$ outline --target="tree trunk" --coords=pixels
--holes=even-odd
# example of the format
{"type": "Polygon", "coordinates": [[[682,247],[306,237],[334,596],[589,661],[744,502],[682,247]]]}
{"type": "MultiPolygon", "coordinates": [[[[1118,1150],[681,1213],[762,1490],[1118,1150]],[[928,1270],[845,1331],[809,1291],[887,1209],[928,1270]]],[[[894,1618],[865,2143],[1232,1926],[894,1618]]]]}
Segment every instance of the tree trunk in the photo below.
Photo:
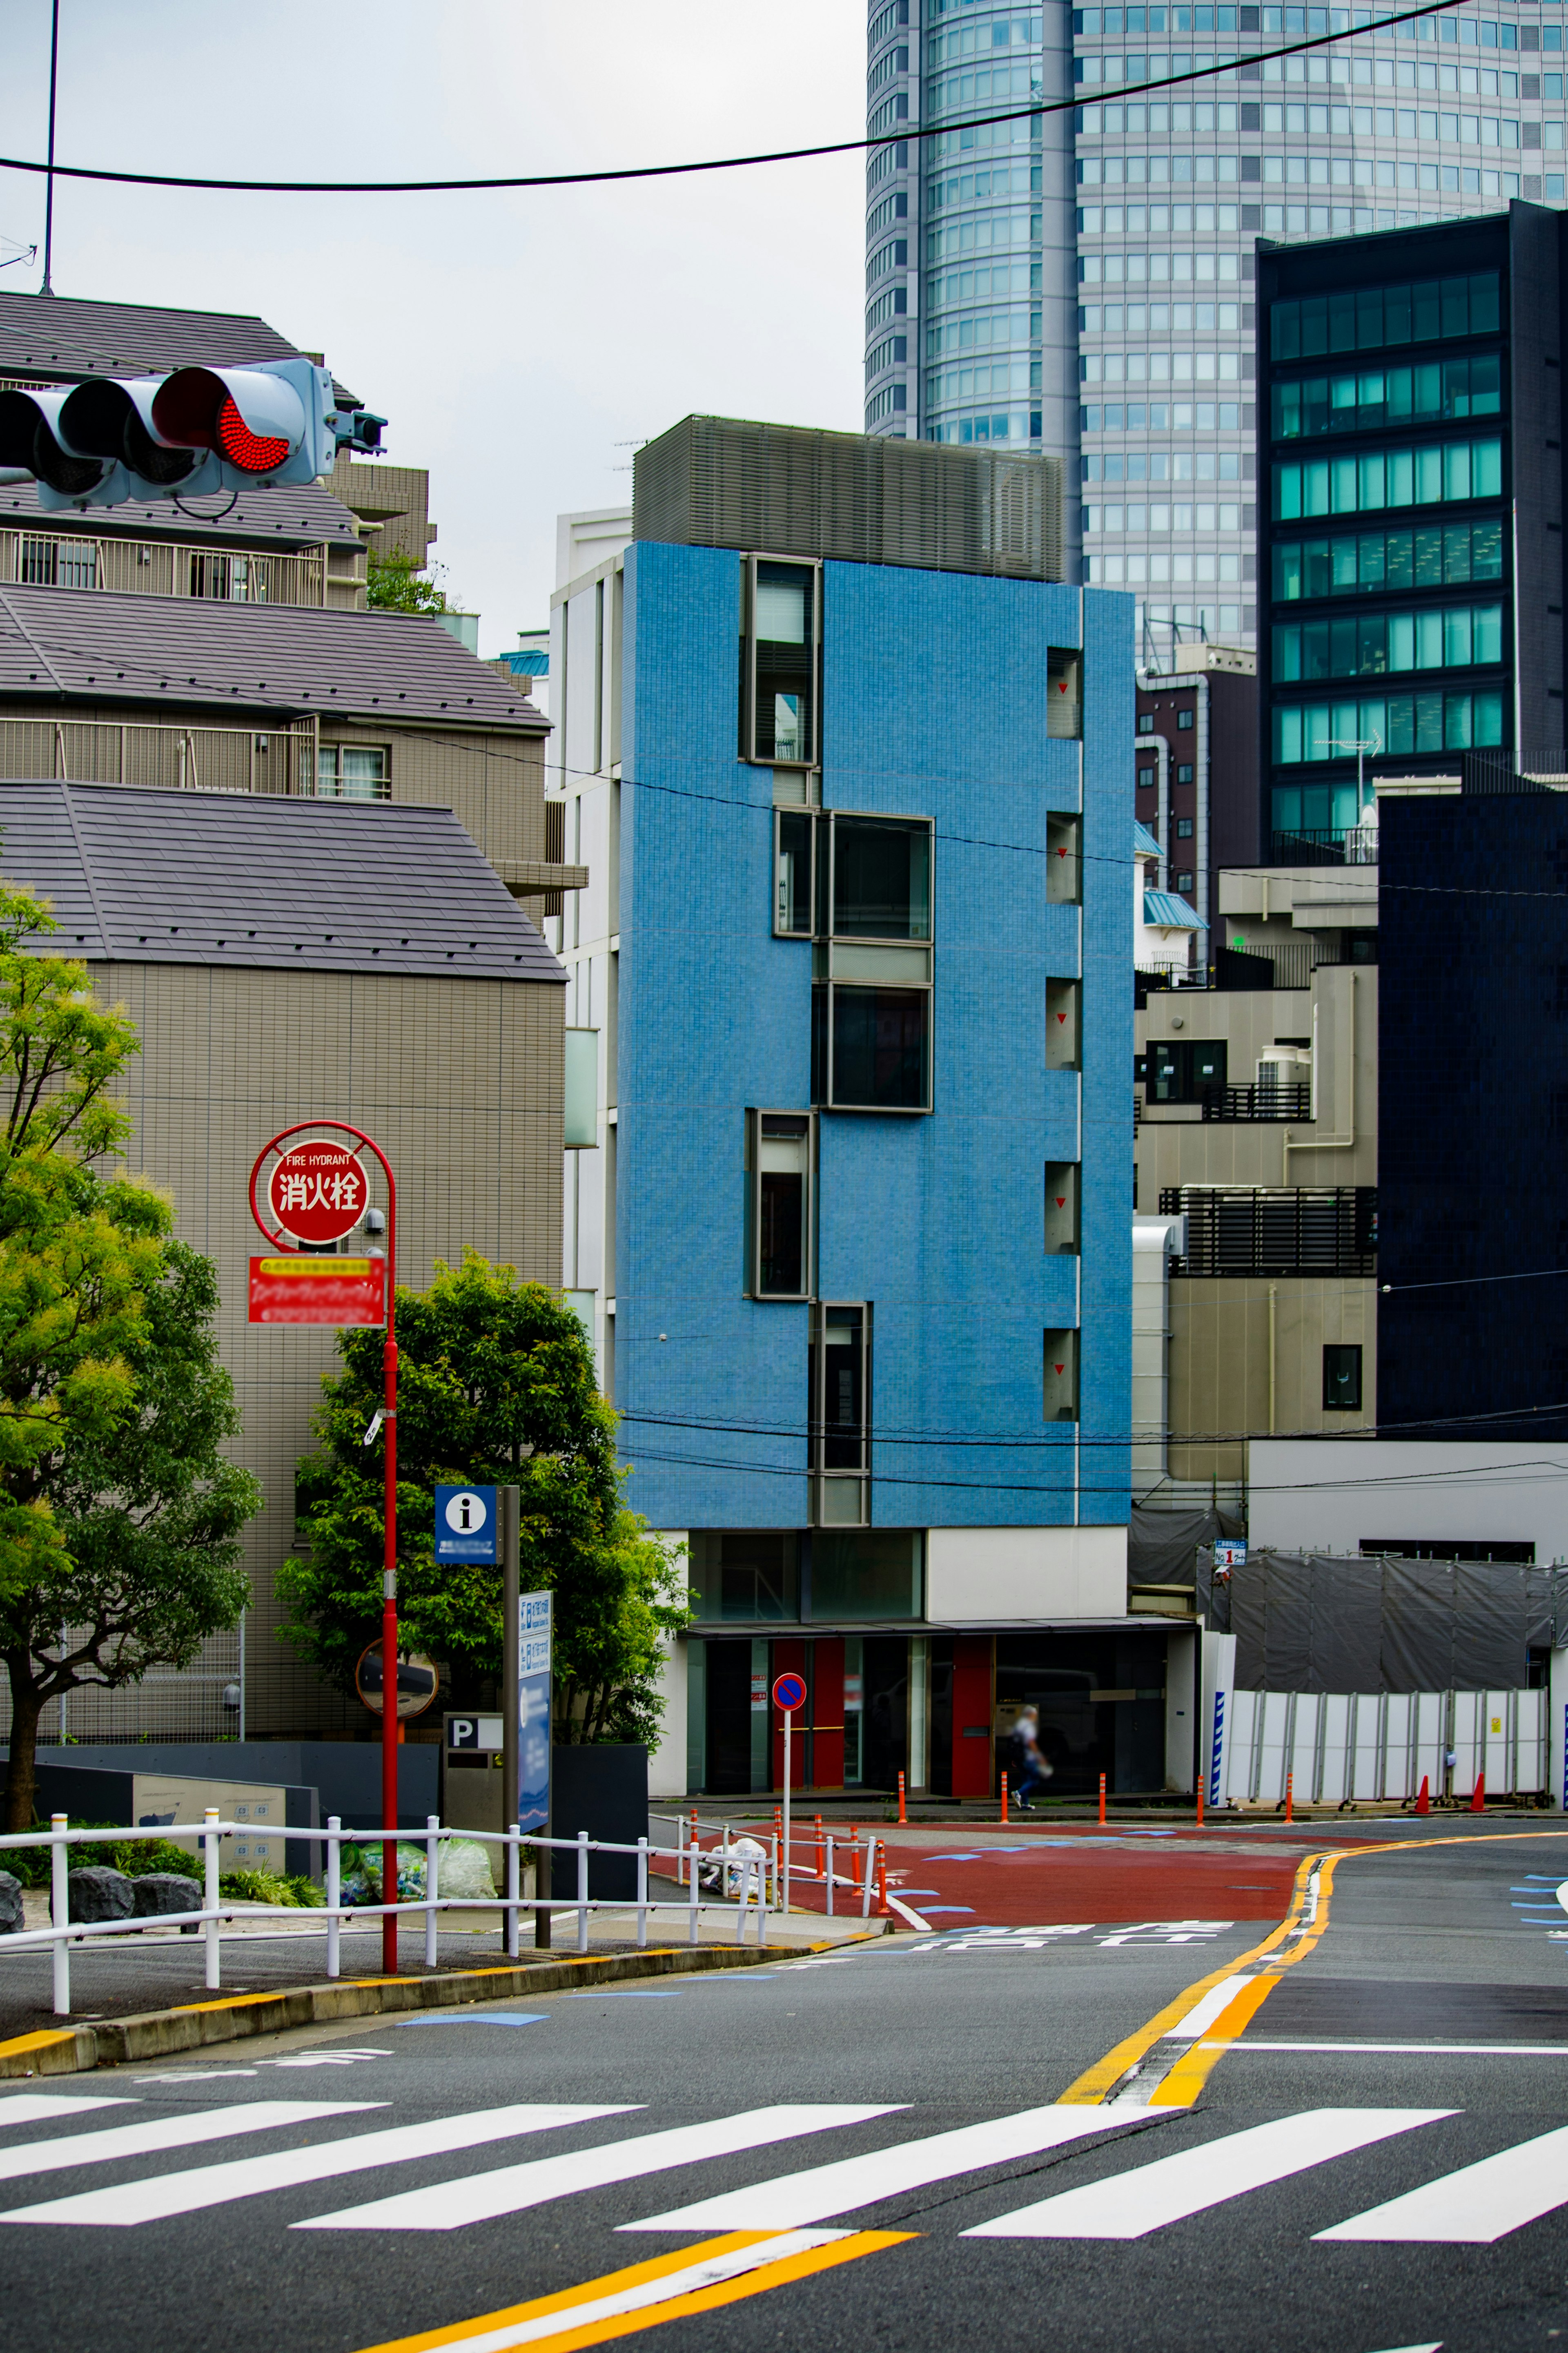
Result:
{"type": "Polygon", "coordinates": [[[38,1725],[44,1702],[32,1683],[19,1676],[14,1661],[8,1662],[12,1698],[12,1724],[9,1741],[9,1760],[5,1813],[6,1830],[11,1832],[26,1832],[34,1827],[37,1786],[36,1756],[38,1725]]]}

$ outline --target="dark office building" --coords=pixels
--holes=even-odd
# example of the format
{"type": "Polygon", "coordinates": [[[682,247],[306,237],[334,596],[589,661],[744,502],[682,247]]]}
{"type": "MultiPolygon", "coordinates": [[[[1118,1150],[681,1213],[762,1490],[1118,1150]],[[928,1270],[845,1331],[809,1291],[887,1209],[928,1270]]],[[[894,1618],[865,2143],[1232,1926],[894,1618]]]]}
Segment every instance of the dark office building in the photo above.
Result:
{"type": "Polygon", "coordinates": [[[1363,745],[1367,803],[1374,776],[1562,770],[1564,742],[1562,352],[1563,216],[1516,200],[1505,214],[1284,248],[1260,240],[1258,263],[1259,560],[1262,839],[1277,864],[1370,856],[1358,793],[1356,744],[1363,745]]]}
{"type": "Polygon", "coordinates": [[[1384,802],[1381,813],[1377,1422],[1387,1436],[1563,1440],[1568,1430],[1568,1276],[1500,1280],[1568,1267],[1568,797],[1542,788],[1500,796],[1475,793],[1384,802]]]}

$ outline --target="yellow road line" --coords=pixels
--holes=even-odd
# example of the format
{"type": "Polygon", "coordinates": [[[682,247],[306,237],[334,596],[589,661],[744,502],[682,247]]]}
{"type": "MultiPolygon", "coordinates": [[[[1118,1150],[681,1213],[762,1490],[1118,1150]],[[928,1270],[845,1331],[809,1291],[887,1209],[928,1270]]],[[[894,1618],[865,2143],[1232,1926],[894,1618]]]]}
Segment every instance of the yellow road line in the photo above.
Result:
{"type": "Polygon", "coordinates": [[[1142,2060],[1152,2047],[1172,2031],[1205,1995],[1243,1968],[1276,1949],[1298,1925],[1304,1910],[1310,1876],[1322,1858],[1315,1854],[1303,1859],[1296,1875],[1290,1907],[1284,1920],[1259,1945],[1232,1959],[1180,1993],[1144,2025],[1127,2037],[1079,2077],[1060,2095],[1058,2105],[1100,2105],[1133,2064],[1142,2060]]]}
{"type": "Polygon", "coordinates": [[[530,2353],[566,2353],[684,2316],[707,2312],[918,2237],[917,2232],[849,2232],[828,2242],[752,2268],[733,2278],[631,2311],[574,2327],[572,2316],[604,2300],[670,2276],[680,2276],[703,2261],[789,2237],[789,2233],[742,2232],[721,2236],[590,2281],[564,2292],[487,2314],[466,2322],[367,2348],[364,2353],[437,2353],[437,2348],[460,2348],[479,2338],[503,2345],[510,2331],[525,2332],[530,2353]],[[545,2335],[534,2335],[527,2325],[552,2316],[560,2316],[561,2328],[545,2335]]]}
{"type": "Polygon", "coordinates": [[[1317,1877],[1317,1908],[1311,1926],[1297,1936],[1289,1951],[1280,1951],[1236,1996],[1208,2030],[1214,2040],[1202,2042],[1184,2054],[1150,2095],[1150,2107],[1189,2107],[1194,2104],[1228,2041],[1239,2035],[1288,1969],[1314,1948],[1329,1926],[1333,1873],[1342,1854],[1322,1857],[1317,1877]]]}

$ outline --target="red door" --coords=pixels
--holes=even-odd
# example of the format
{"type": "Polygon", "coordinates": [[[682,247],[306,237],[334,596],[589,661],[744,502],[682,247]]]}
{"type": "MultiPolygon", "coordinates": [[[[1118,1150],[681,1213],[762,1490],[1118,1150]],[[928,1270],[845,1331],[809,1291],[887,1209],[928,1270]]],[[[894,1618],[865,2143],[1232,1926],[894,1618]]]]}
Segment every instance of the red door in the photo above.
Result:
{"type": "Polygon", "coordinates": [[[952,1711],[952,1794],[955,1799],[987,1797],[993,1793],[994,1749],[994,1641],[990,1636],[955,1637],[953,1647],[952,1711]]]}
{"type": "Polygon", "coordinates": [[[775,1640],[772,1645],[769,1706],[773,1723],[773,1746],[772,1755],[773,1788],[781,1790],[784,1785],[784,1751],[783,1715],[771,1695],[773,1683],[784,1672],[798,1672],[806,1681],[808,1696],[805,1708],[795,1712],[792,1731],[791,1787],[795,1791],[805,1788],[806,1751],[806,1728],[812,1719],[808,1645],[805,1640],[775,1640]]]}
{"type": "Polygon", "coordinates": [[[841,1638],[814,1640],[811,1675],[813,1736],[810,1785],[820,1789],[841,1789],[844,1785],[845,1734],[844,1688],[845,1643],[841,1638]]]}

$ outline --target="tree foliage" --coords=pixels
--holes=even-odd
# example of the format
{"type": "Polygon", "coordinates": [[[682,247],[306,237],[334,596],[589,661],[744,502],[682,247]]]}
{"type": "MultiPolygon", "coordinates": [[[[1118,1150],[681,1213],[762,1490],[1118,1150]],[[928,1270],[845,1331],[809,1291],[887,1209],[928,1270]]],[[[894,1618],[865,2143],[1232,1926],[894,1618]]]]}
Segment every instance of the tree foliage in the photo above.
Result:
{"type": "MultiPolygon", "coordinates": [[[[437,1483],[519,1485],[521,1589],[553,1592],[556,1739],[643,1739],[657,1736],[661,1641],[687,1620],[675,1562],[623,1502],[615,1453],[616,1416],[596,1391],[592,1354],[577,1318],[559,1295],[468,1250],[457,1269],[439,1263],[428,1293],[397,1290],[399,1642],[444,1663],[459,1705],[501,1666],[500,1569],[435,1564],[433,1490],[437,1483]]],[[[383,1393],[381,1333],[345,1331],[339,1339],[343,1371],[326,1377],[315,1427],[320,1448],[299,1465],[296,1521],[310,1547],[285,1563],[279,1585],[289,1609],[284,1636],[341,1689],[352,1690],[356,1660],[380,1634],[384,1474],[380,1451],[362,1442],[383,1393]]]]}
{"type": "Polygon", "coordinates": [[[129,1140],[130,1119],[110,1092],[137,1048],[136,1031],[124,1009],[99,1005],[81,961],[50,956],[32,946],[57,928],[46,906],[28,892],[0,886],[0,1650],[14,1705],[6,1814],[13,1829],[31,1821],[37,1722],[47,1699],[87,1683],[108,1687],[136,1681],[155,1664],[184,1665],[209,1633],[236,1620],[247,1589],[237,1565],[239,1529],[260,1504],[255,1482],[221,1459],[221,1443],[238,1427],[230,1381],[217,1363],[210,1329],[217,1293],[210,1263],[170,1238],[171,1206],[153,1187],[96,1166],[129,1140]]]}
{"type": "Polygon", "coordinates": [[[428,568],[416,566],[408,554],[395,548],[381,555],[373,547],[367,558],[367,597],[370,609],[403,613],[443,613],[448,609],[448,599],[428,568]]]}

